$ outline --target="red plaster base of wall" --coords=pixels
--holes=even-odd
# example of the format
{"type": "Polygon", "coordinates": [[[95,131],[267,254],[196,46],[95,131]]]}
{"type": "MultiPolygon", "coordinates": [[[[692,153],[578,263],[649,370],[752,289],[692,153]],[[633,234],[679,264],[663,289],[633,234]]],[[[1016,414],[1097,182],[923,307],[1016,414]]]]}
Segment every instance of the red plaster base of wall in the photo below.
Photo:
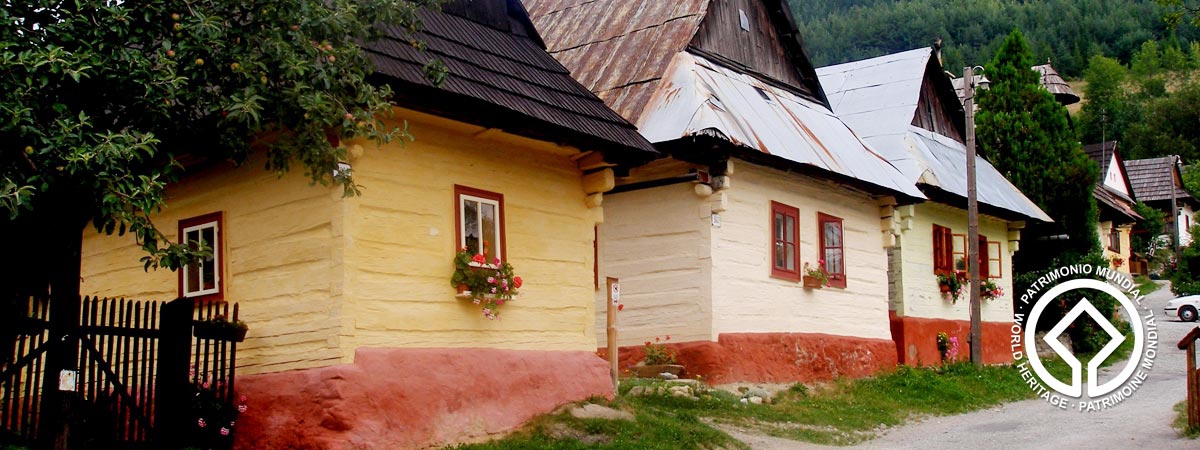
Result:
{"type": "Polygon", "coordinates": [[[248,398],[249,409],[237,423],[237,449],[401,449],[439,446],[512,430],[537,415],[546,413],[565,403],[613,394],[606,362],[589,352],[520,351],[486,349],[359,349],[354,364],[268,374],[241,376],[238,380],[238,392],[248,398]]]}
{"type": "MultiPolygon", "coordinates": [[[[709,382],[715,384],[738,382],[805,382],[831,380],[840,377],[863,377],[894,367],[897,361],[895,345],[892,341],[810,333],[729,333],[720,335],[717,342],[702,341],[673,344],[668,346],[676,352],[679,363],[685,366],[687,378],[701,375],[709,382]]],[[[620,348],[619,367],[627,368],[641,361],[645,354],[643,346],[630,346],[620,348]]]]}
{"type": "MultiPolygon", "coordinates": [[[[944,332],[959,339],[959,359],[969,360],[970,354],[968,337],[970,332],[970,321],[908,317],[898,317],[893,314],[890,319],[893,338],[896,344],[896,350],[900,356],[900,363],[913,366],[923,365],[928,366],[941,364],[936,338],[938,332],[944,332]]],[[[1003,364],[1012,362],[1010,343],[1011,335],[1011,323],[999,322],[982,322],[983,359],[985,364],[1003,364]]]]}

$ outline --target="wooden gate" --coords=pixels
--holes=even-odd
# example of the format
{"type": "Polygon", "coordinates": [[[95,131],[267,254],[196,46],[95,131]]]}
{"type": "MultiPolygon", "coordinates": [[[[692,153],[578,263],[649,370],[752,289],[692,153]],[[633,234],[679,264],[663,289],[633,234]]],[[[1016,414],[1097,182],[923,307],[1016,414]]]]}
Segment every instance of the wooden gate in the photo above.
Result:
{"type": "Polygon", "coordinates": [[[221,399],[233,402],[236,342],[225,336],[193,337],[194,327],[219,315],[236,320],[237,306],[230,316],[228,303],[195,303],[190,299],[161,302],[84,297],[75,333],[56,344],[49,342],[50,299],[31,297],[17,302],[19,313],[0,322],[0,442],[10,441],[30,443],[39,438],[46,442],[58,431],[39,428],[51,416],[68,425],[71,448],[156,448],[187,433],[188,411],[195,386],[219,382],[221,399]],[[79,356],[73,371],[57,378],[44,373],[46,354],[56,351],[68,351],[79,356]],[[63,390],[62,408],[44,400],[43,395],[50,390],[63,390]],[[60,385],[46,385],[48,380],[57,380],[60,385]]]}

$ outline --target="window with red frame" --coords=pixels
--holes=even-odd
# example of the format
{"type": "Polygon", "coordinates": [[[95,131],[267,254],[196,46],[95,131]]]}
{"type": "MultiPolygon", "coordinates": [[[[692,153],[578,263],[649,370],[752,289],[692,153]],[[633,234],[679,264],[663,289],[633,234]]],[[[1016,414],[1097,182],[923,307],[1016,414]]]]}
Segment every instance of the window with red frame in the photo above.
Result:
{"type": "Polygon", "coordinates": [[[456,237],[459,248],[465,248],[474,253],[483,255],[490,264],[497,259],[505,260],[504,200],[501,194],[463,186],[455,185],[456,229],[456,237]]]}
{"type": "Polygon", "coordinates": [[[222,240],[222,212],[218,212],[179,221],[179,240],[193,249],[203,249],[209,252],[198,262],[186,265],[179,270],[179,293],[180,297],[223,300],[223,272],[222,263],[224,259],[222,240]]]}
{"type": "Polygon", "coordinates": [[[935,274],[947,274],[954,271],[953,236],[951,229],[947,227],[940,226],[935,224],[933,227],[933,252],[934,270],[935,274]]]}
{"type": "Polygon", "coordinates": [[[846,288],[846,266],[844,246],[844,240],[843,219],[822,213],[818,213],[818,222],[820,255],[825,264],[825,269],[828,274],[829,286],[846,288]]]}
{"type": "Polygon", "coordinates": [[[772,247],[772,276],[790,280],[800,280],[799,233],[799,212],[798,208],[771,201],[772,215],[771,223],[773,232],[772,247]]]}

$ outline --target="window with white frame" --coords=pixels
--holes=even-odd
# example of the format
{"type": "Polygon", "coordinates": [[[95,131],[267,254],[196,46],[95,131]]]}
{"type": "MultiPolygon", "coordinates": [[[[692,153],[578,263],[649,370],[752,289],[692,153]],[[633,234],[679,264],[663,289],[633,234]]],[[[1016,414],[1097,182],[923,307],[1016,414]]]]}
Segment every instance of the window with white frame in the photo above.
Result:
{"type": "Polygon", "coordinates": [[[456,185],[455,190],[458,246],[474,253],[484,255],[488,263],[505,260],[504,211],[503,195],[497,193],[456,185]]]}
{"type": "Polygon", "coordinates": [[[193,249],[203,251],[204,255],[199,261],[188,264],[180,269],[179,282],[181,296],[191,298],[202,297],[219,300],[222,295],[222,271],[223,249],[221,232],[222,214],[219,212],[180,221],[179,225],[181,242],[193,249]]]}

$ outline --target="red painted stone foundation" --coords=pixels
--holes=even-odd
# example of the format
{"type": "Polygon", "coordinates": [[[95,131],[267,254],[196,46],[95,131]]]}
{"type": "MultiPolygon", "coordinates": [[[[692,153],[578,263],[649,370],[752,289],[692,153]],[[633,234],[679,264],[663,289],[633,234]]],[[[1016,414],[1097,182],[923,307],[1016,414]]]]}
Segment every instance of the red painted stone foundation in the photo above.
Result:
{"type": "MultiPolygon", "coordinates": [[[[942,364],[936,341],[937,332],[945,332],[951,336],[957,336],[959,340],[959,360],[970,360],[969,340],[970,320],[955,320],[908,317],[898,317],[894,313],[890,316],[892,333],[900,363],[912,366],[929,366],[942,364]]],[[[1011,339],[1011,322],[982,322],[983,360],[985,364],[1006,364],[1012,362],[1010,343],[1011,339]]]]}
{"type": "MultiPolygon", "coordinates": [[[[709,383],[718,384],[737,382],[805,382],[831,380],[840,377],[865,377],[896,366],[896,347],[892,341],[810,333],[726,333],[719,336],[717,342],[703,341],[672,344],[667,346],[676,352],[678,362],[686,367],[685,378],[700,375],[709,383]]],[[[629,346],[620,348],[619,367],[627,368],[640,362],[645,356],[644,346],[629,346]]]]}
{"type": "Polygon", "coordinates": [[[612,388],[606,362],[589,352],[522,351],[487,349],[358,349],[354,364],[268,374],[240,376],[237,387],[240,395],[246,395],[249,409],[237,422],[237,449],[356,449],[367,448],[408,449],[448,445],[514,429],[535,416],[552,411],[560,405],[597,396],[612,396],[612,388]]]}

